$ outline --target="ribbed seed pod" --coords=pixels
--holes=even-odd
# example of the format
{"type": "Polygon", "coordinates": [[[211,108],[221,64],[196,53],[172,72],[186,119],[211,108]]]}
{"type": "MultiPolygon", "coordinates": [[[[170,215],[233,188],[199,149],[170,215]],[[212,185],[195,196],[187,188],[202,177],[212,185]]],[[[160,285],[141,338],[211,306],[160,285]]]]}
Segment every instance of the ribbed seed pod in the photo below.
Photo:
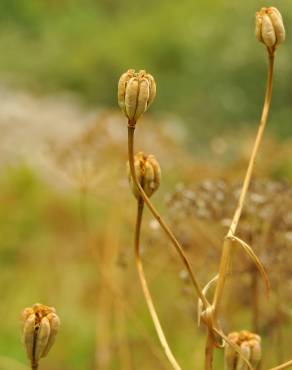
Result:
{"type": "Polygon", "coordinates": [[[53,344],[60,325],[60,321],[53,307],[49,307],[41,304],[36,304],[31,308],[24,309],[21,316],[23,323],[23,342],[25,346],[28,357],[34,367],[36,366],[41,358],[47,355],[53,344]]]}
{"type": "Polygon", "coordinates": [[[156,93],[156,85],[154,79],[151,75],[146,73],[146,71],[142,70],[137,73],[132,69],[131,69],[124,73],[121,77],[118,84],[118,104],[128,119],[130,124],[134,125],[137,121],[144,113],[148,108],[153,101],[155,97],[156,93]]]}
{"type": "Polygon", "coordinates": [[[256,28],[255,33],[258,40],[266,45],[270,50],[275,48],[279,45],[284,42],[285,38],[285,28],[283,22],[282,16],[278,9],[274,7],[268,7],[270,8],[263,7],[260,11],[256,13],[256,28]]]}
{"type": "Polygon", "coordinates": [[[31,315],[27,317],[24,323],[23,328],[23,342],[25,346],[28,358],[32,361],[33,361],[33,356],[35,337],[35,314],[31,314],[31,315]]]}
{"type": "Polygon", "coordinates": [[[125,104],[125,96],[126,86],[129,80],[134,76],[135,72],[133,69],[129,69],[126,73],[122,74],[122,75],[119,80],[118,87],[118,104],[120,107],[124,112],[126,115],[125,104]]]}
{"type": "Polygon", "coordinates": [[[42,357],[45,357],[48,353],[53,345],[55,341],[56,336],[59,330],[60,324],[60,320],[58,316],[54,313],[50,313],[47,317],[48,321],[49,319],[50,327],[50,334],[47,345],[43,352],[42,357]]]}
{"type": "MultiPolygon", "coordinates": [[[[261,339],[259,335],[250,332],[246,330],[239,332],[233,332],[228,335],[229,341],[239,346],[241,350],[242,355],[248,360],[253,367],[254,370],[258,369],[261,359],[261,339]]],[[[224,366],[225,370],[248,370],[248,367],[245,361],[234,350],[227,342],[225,346],[224,361],[224,366]]]]}
{"type": "Polygon", "coordinates": [[[35,342],[35,349],[34,358],[37,363],[41,357],[43,357],[44,350],[46,349],[49,340],[50,334],[50,325],[49,321],[46,316],[45,318],[44,316],[39,324],[39,327],[37,331],[35,342]]]}
{"type": "MultiPolygon", "coordinates": [[[[232,370],[236,369],[237,358],[237,354],[233,348],[232,346],[227,343],[226,343],[225,347],[224,356],[225,369],[228,370],[232,370]]],[[[237,343],[239,339],[239,333],[235,332],[228,334],[228,338],[233,344],[237,344],[237,343]]]]}
{"type": "Polygon", "coordinates": [[[256,369],[260,362],[262,357],[261,345],[261,341],[260,340],[252,339],[249,342],[249,343],[251,350],[250,362],[252,366],[256,369]]]}
{"type": "MultiPolygon", "coordinates": [[[[134,156],[134,164],[136,176],[138,181],[141,185],[147,196],[150,197],[158,188],[160,184],[161,178],[161,171],[159,163],[153,155],[146,155],[142,152],[140,152],[134,156]]],[[[134,195],[138,199],[142,198],[141,197],[140,193],[135,184],[132,178],[129,163],[128,161],[127,166],[128,177],[130,186],[134,195]]]]}
{"type": "MultiPolygon", "coordinates": [[[[250,355],[251,351],[249,346],[249,342],[242,342],[240,346],[241,352],[245,359],[250,360],[250,355]]],[[[248,366],[245,361],[244,361],[242,357],[238,357],[238,361],[237,363],[236,370],[248,370],[248,366]]]]}

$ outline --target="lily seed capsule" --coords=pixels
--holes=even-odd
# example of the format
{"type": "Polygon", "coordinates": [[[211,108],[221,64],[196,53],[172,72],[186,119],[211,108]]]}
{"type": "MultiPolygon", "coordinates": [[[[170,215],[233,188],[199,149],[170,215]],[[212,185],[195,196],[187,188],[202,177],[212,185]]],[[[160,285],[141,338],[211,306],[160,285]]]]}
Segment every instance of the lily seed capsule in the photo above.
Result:
{"type": "MultiPolygon", "coordinates": [[[[152,196],[152,195],[158,188],[160,184],[161,178],[161,171],[160,166],[154,155],[146,155],[142,152],[140,152],[134,156],[134,164],[136,176],[138,181],[142,187],[148,197],[152,196]]],[[[128,177],[130,186],[134,195],[138,199],[142,198],[141,197],[139,190],[136,186],[132,178],[129,163],[128,161],[127,166],[128,177]]]]}
{"type": "Polygon", "coordinates": [[[281,13],[274,7],[268,7],[270,8],[263,7],[260,11],[256,13],[256,26],[255,33],[258,40],[266,45],[268,49],[273,51],[276,47],[285,41],[285,29],[281,13]]]}
{"type": "Polygon", "coordinates": [[[136,74],[134,69],[130,69],[120,77],[118,85],[118,104],[128,119],[130,125],[135,126],[137,121],[145,112],[154,100],[156,93],[156,85],[153,76],[149,74],[142,70],[137,73],[136,74]]]}
{"type": "Polygon", "coordinates": [[[60,325],[60,321],[54,308],[39,304],[35,304],[33,307],[24,309],[21,316],[23,323],[22,335],[28,358],[31,361],[32,367],[36,368],[40,359],[46,356],[54,343],[60,325]]]}
{"type": "MultiPolygon", "coordinates": [[[[241,332],[233,332],[228,335],[228,338],[230,342],[240,347],[241,352],[245,359],[249,361],[252,366],[254,370],[258,369],[261,359],[261,339],[259,335],[250,332],[246,330],[242,330],[241,332]]],[[[225,345],[224,358],[224,370],[248,370],[248,366],[244,360],[234,349],[230,344],[226,343],[225,345]]]]}

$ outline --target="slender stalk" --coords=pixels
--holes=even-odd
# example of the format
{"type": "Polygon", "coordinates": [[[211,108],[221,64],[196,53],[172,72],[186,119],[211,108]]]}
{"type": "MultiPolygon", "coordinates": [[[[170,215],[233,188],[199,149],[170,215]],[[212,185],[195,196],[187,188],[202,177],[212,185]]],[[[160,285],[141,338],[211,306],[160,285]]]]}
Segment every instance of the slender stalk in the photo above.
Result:
{"type": "Polygon", "coordinates": [[[260,332],[259,331],[259,320],[260,316],[259,303],[259,289],[258,274],[256,268],[253,268],[251,272],[251,291],[252,311],[252,321],[253,331],[256,333],[260,332]]]}
{"type": "Polygon", "coordinates": [[[145,275],[140,253],[140,242],[141,226],[143,214],[144,202],[141,197],[137,202],[137,216],[136,221],[134,245],[135,245],[135,256],[137,269],[143,292],[150,314],[158,336],[161,344],[168,359],[174,370],[181,370],[181,368],[178,364],[169,346],[160,323],[153,301],[150,293],[145,275]]]}
{"type": "Polygon", "coordinates": [[[32,362],[31,365],[31,370],[38,370],[38,363],[32,362]]]}
{"type": "Polygon", "coordinates": [[[205,353],[205,370],[212,370],[213,366],[213,357],[214,341],[213,336],[211,332],[208,327],[207,340],[206,339],[205,353]]]}
{"type": "Polygon", "coordinates": [[[202,291],[192,271],[192,269],[187,257],[184,252],[180,244],[168,226],[163,220],[160,215],[151,202],[145,193],[138,180],[135,172],[134,161],[134,137],[135,127],[129,121],[128,130],[128,152],[131,175],[137,188],[138,188],[142,198],[149,209],[164,231],[171,241],[182,260],[189,274],[190,278],[199,298],[201,299],[205,309],[210,305],[208,301],[202,291]]]}
{"type": "Polygon", "coordinates": [[[289,361],[283,364],[270,369],[268,370],[278,370],[285,369],[291,367],[292,367],[292,360],[289,361]]]}
{"type": "Polygon", "coordinates": [[[223,249],[220,263],[219,274],[219,278],[216,287],[213,300],[214,312],[214,317],[216,318],[221,300],[226,278],[227,271],[230,263],[231,257],[232,242],[230,238],[235,235],[242,211],[247,192],[250,184],[256,158],[263,136],[269,112],[272,95],[273,74],[274,68],[274,52],[268,52],[269,60],[268,73],[266,91],[262,113],[256,138],[251,155],[242,188],[237,207],[228,232],[223,244],[223,249]]]}

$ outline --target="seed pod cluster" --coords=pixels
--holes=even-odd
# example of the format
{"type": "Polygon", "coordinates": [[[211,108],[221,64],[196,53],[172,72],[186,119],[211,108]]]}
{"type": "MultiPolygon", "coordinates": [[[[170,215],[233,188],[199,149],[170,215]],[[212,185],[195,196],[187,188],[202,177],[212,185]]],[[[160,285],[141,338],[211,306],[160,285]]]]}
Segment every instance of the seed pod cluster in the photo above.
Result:
{"type": "MultiPolygon", "coordinates": [[[[160,184],[161,178],[161,171],[160,166],[154,155],[146,155],[142,152],[140,152],[134,156],[134,162],[135,172],[138,180],[146,194],[149,197],[157,190],[160,184]]],[[[140,193],[135,184],[131,175],[130,167],[128,161],[127,166],[128,177],[130,186],[134,195],[138,199],[142,198],[141,197],[140,193]]]]}
{"type": "Polygon", "coordinates": [[[118,85],[118,103],[120,107],[128,119],[129,120],[129,124],[134,126],[137,121],[149,107],[153,101],[155,97],[156,93],[156,84],[154,79],[152,75],[148,74],[145,70],[140,70],[137,74],[134,69],[130,69],[121,76],[118,85]]]}
{"type": "Polygon", "coordinates": [[[285,28],[283,22],[282,16],[278,9],[274,7],[268,7],[270,8],[263,7],[260,11],[256,13],[256,29],[255,33],[258,40],[263,43],[271,50],[275,49],[278,45],[284,42],[285,38],[285,28]]]}
{"type": "MultiPolygon", "coordinates": [[[[228,339],[234,344],[238,345],[240,347],[242,355],[248,360],[254,369],[258,368],[261,358],[261,339],[258,335],[245,330],[240,332],[233,332],[228,335],[228,339]]],[[[225,364],[225,370],[248,370],[247,364],[244,361],[235,351],[232,346],[226,343],[224,356],[225,364]]]]}
{"type": "Polygon", "coordinates": [[[22,332],[23,342],[25,346],[28,358],[29,358],[33,366],[36,366],[41,358],[47,355],[53,345],[60,326],[60,320],[56,313],[55,308],[46,306],[38,303],[29,308],[25,308],[22,313],[23,328],[22,332]]]}

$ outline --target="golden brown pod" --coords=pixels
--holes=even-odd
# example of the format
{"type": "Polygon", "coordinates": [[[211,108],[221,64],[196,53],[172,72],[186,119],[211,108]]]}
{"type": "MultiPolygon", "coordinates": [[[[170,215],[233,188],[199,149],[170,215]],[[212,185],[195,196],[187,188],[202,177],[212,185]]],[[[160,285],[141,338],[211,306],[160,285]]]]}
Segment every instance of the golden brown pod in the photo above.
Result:
{"type": "Polygon", "coordinates": [[[42,356],[43,358],[43,354],[47,346],[49,340],[50,334],[50,323],[47,317],[43,317],[40,322],[39,325],[36,335],[35,342],[35,346],[34,359],[37,363],[42,356]]]}
{"type": "MultiPolygon", "coordinates": [[[[250,359],[251,350],[249,346],[249,342],[244,341],[244,342],[241,343],[240,348],[242,356],[244,356],[245,359],[249,361],[250,359]]],[[[239,356],[238,359],[237,363],[236,370],[247,370],[249,369],[247,364],[246,363],[243,359],[243,358],[239,356]]]]}
{"type": "Polygon", "coordinates": [[[37,303],[33,307],[24,309],[21,316],[23,323],[22,335],[28,358],[31,362],[33,368],[37,368],[38,363],[41,358],[47,355],[55,340],[60,325],[60,321],[54,308],[37,303]]]}
{"type": "MultiPolygon", "coordinates": [[[[142,152],[140,152],[135,155],[134,160],[135,174],[136,172],[137,179],[140,184],[148,197],[152,196],[152,195],[158,188],[160,184],[161,178],[161,171],[160,166],[154,155],[146,155],[142,152]]],[[[134,182],[131,175],[130,167],[128,161],[127,166],[128,177],[130,186],[134,195],[138,199],[140,199],[141,195],[134,182]]]]}
{"type": "Polygon", "coordinates": [[[258,40],[263,43],[267,46],[269,50],[273,50],[279,45],[284,42],[285,38],[285,29],[281,13],[274,7],[268,7],[270,8],[263,7],[260,11],[256,13],[256,28],[255,33],[258,40]]]}
{"type": "MultiPolygon", "coordinates": [[[[227,343],[225,344],[224,357],[224,361],[225,369],[228,370],[235,370],[237,361],[237,354],[233,347],[227,343]]],[[[237,332],[233,332],[228,335],[228,338],[232,344],[237,344],[239,340],[239,333],[237,332]]]]}
{"type": "Polygon", "coordinates": [[[137,121],[144,113],[148,108],[153,101],[155,97],[156,93],[156,86],[155,81],[152,75],[147,74],[145,70],[140,70],[137,74],[134,69],[130,69],[120,77],[118,85],[118,104],[128,119],[130,125],[135,125],[137,121]]]}
{"type": "Polygon", "coordinates": [[[46,347],[43,352],[42,357],[45,357],[48,353],[52,347],[55,341],[56,336],[59,330],[60,324],[60,320],[58,316],[54,313],[50,313],[47,317],[49,321],[50,325],[50,336],[46,347]]]}
{"type": "Polygon", "coordinates": [[[26,319],[23,326],[23,332],[22,336],[23,338],[23,342],[25,346],[28,358],[32,361],[33,361],[33,355],[35,338],[35,324],[36,318],[34,313],[29,316],[26,319]]]}

